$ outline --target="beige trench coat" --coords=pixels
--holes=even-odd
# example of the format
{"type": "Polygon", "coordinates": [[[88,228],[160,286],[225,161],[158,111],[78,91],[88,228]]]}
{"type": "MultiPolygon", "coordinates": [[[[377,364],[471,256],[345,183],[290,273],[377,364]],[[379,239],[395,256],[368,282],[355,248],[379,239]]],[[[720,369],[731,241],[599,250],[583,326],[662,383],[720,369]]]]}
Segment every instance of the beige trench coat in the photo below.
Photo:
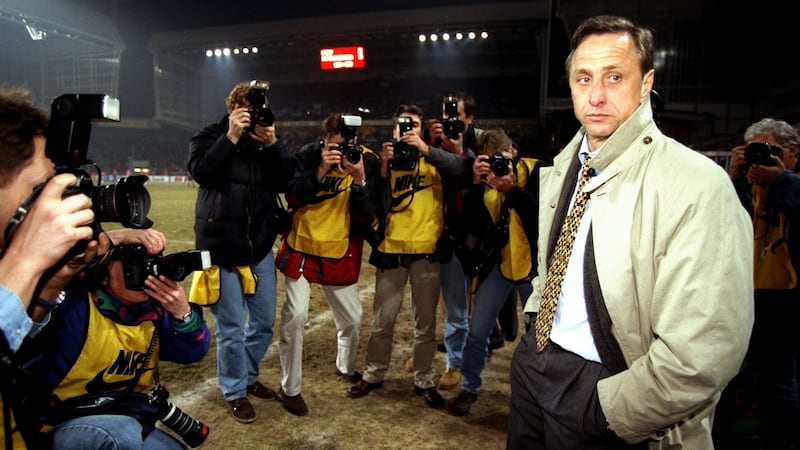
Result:
{"type": "MultiPolygon", "coordinates": [[[[661,134],[653,121],[649,102],[645,102],[629,120],[610,138],[589,165],[601,171],[585,188],[591,192],[593,237],[597,271],[606,306],[613,323],[613,330],[629,369],[598,382],[599,399],[610,426],[618,436],[630,443],[651,440],[651,449],[683,448],[692,449],[713,449],[710,432],[713,412],[724,386],[737,374],[746,352],[753,321],[752,224],[724,170],[708,158],[661,134]]],[[[539,268],[547,268],[550,232],[558,199],[571,158],[575,158],[585,131],[581,130],[549,167],[541,171],[539,257],[539,268]]],[[[534,280],[534,292],[526,310],[537,310],[545,274],[534,280]]]]}

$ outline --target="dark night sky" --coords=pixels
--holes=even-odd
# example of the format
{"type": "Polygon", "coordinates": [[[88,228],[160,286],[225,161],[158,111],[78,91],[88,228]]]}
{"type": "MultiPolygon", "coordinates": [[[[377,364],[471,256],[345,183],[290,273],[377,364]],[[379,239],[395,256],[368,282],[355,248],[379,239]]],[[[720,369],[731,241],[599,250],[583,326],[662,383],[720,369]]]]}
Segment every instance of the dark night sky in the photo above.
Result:
{"type": "Polygon", "coordinates": [[[187,29],[322,16],[432,7],[441,7],[498,3],[521,2],[526,0],[506,0],[502,1],[486,0],[405,0],[401,2],[390,2],[382,0],[351,0],[347,1],[331,0],[295,0],[273,1],[240,0],[228,2],[218,1],[214,2],[193,0],[60,0],[97,10],[114,20],[127,46],[123,54],[120,72],[120,98],[126,99],[125,104],[126,115],[137,117],[151,117],[154,113],[153,99],[140,93],[153,91],[152,58],[146,47],[152,33],[187,29]]]}

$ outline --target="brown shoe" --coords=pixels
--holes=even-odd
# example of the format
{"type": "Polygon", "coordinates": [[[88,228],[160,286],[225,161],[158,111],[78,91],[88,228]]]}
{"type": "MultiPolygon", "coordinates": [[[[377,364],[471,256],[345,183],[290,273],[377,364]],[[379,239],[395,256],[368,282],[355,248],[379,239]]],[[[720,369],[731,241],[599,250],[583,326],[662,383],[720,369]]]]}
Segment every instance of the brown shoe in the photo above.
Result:
{"type": "Polygon", "coordinates": [[[371,391],[383,387],[383,381],[376,383],[372,383],[368,382],[362,378],[361,380],[351,386],[348,390],[348,396],[352,398],[357,398],[365,396],[371,391]]]}
{"type": "Polygon", "coordinates": [[[280,388],[276,398],[282,403],[284,408],[291,413],[298,416],[304,416],[308,414],[309,410],[301,394],[297,394],[296,396],[289,396],[285,394],[281,388],[280,388]]]}
{"type": "Polygon", "coordinates": [[[442,375],[439,381],[438,388],[441,390],[448,390],[453,388],[457,386],[461,382],[462,376],[459,370],[453,369],[448,367],[442,375]]]}
{"type": "Polygon", "coordinates": [[[256,417],[255,412],[250,402],[246,397],[243,397],[228,401],[229,408],[234,419],[242,423],[250,423],[254,421],[256,417]]]}
{"type": "Polygon", "coordinates": [[[246,387],[247,395],[262,399],[272,399],[276,397],[275,391],[267,387],[258,381],[256,381],[252,384],[246,387]]]}

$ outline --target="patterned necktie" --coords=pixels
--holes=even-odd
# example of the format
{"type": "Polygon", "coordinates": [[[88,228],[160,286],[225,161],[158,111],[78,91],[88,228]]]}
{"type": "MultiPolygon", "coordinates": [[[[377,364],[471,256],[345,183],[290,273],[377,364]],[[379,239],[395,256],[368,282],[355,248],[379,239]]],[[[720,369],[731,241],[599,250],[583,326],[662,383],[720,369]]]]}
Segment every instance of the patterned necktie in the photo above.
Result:
{"type": "Polygon", "coordinates": [[[535,325],[536,335],[537,351],[542,351],[547,345],[554,321],[557,302],[572,250],[577,231],[589,194],[582,191],[584,187],[590,178],[590,170],[588,166],[589,157],[587,154],[583,163],[574,203],[564,221],[560,231],[554,253],[554,257],[548,272],[540,306],[535,325]]]}

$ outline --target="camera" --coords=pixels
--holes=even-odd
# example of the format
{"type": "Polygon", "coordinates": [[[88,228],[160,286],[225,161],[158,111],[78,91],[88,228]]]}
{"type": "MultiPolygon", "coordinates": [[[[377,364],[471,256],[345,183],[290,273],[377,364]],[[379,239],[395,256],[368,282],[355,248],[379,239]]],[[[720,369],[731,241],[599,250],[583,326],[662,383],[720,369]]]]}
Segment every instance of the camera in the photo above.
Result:
{"type": "Polygon", "coordinates": [[[465,274],[471,277],[478,277],[481,279],[485,277],[491,267],[500,260],[500,253],[509,240],[509,223],[506,217],[502,216],[489,229],[485,239],[473,253],[471,258],[463,262],[465,274]]]}
{"type": "Polygon", "coordinates": [[[777,164],[771,159],[770,155],[774,155],[782,159],[782,151],[781,147],[776,146],[760,142],[753,142],[746,146],[745,151],[745,158],[748,164],[756,164],[764,166],[774,166],[777,164]]]}
{"type": "Polygon", "coordinates": [[[360,116],[350,115],[342,115],[340,121],[340,133],[344,140],[338,147],[342,154],[347,160],[353,164],[358,163],[361,158],[363,151],[362,147],[354,142],[358,128],[362,125],[362,119],[360,116]]]}
{"type": "Polygon", "coordinates": [[[491,156],[489,157],[488,161],[490,165],[491,169],[495,176],[501,177],[506,175],[509,173],[510,169],[509,165],[513,160],[504,156],[501,152],[496,152],[491,156]]]}
{"type": "Polygon", "coordinates": [[[115,247],[113,251],[117,258],[121,260],[123,267],[123,274],[126,288],[130,290],[144,290],[144,282],[148,275],[158,276],[162,275],[174,281],[182,281],[192,272],[206,269],[211,266],[210,252],[206,250],[193,250],[165,255],[149,255],[144,246],[137,244],[124,244],[115,247]]]}
{"type": "Polygon", "coordinates": [[[252,132],[255,125],[270,126],[274,124],[275,117],[270,108],[267,93],[270,85],[268,81],[262,80],[252,80],[250,83],[250,90],[247,99],[251,106],[247,111],[250,116],[251,126],[246,130],[252,132]]]}
{"type": "MultiPolygon", "coordinates": [[[[405,142],[398,140],[394,142],[394,157],[390,162],[390,168],[398,170],[412,170],[415,168],[419,158],[419,153],[417,148],[405,142]]],[[[406,116],[401,116],[397,118],[399,132],[398,137],[402,137],[405,132],[413,130],[413,118],[406,116]]]]}
{"type": "Polygon", "coordinates": [[[459,134],[465,132],[465,123],[458,118],[457,97],[456,93],[446,93],[443,97],[443,116],[441,120],[443,127],[443,131],[444,135],[451,139],[457,139],[459,134]]]}
{"type": "MultiPolygon", "coordinates": [[[[51,113],[46,135],[45,154],[52,160],[56,167],[56,174],[67,173],[75,175],[77,179],[77,185],[64,191],[63,197],[83,193],[92,200],[92,209],[95,215],[93,226],[97,232],[101,229],[99,222],[118,222],[128,228],[150,228],[153,223],[147,217],[150,207],[150,196],[144,185],[149,178],[145,176],[137,176],[122,178],[115,185],[100,186],[101,170],[93,161],[87,159],[89,139],[92,121],[119,121],[119,100],[103,94],[62,94],[51,103],[51,113]],[[96,169],[98,185],[94,185],[90,174],[80,167],[90,165],[96,169]]],[[[23,219],[31,205],[39,196],[45,184],[41,183],[35,187],[30,195],[18,209],[9,222],[4,233],[6,241],[10,240],[16,228],[23,219]]],[[[81,241],[66,256],[78,254],[85,249],[87,241],[81,241]]]]}
{"type": "Polygon", "coordinates": [[[182,438],[186,444],[193,448],[197,447],[203,443],[209,434],[210,428],[204,423],[194,419],[172,403],[168,401],[169,393],[165,387],[158,385],[149,392],[150,404],[158,407],[158,419],[182,438]]]}

